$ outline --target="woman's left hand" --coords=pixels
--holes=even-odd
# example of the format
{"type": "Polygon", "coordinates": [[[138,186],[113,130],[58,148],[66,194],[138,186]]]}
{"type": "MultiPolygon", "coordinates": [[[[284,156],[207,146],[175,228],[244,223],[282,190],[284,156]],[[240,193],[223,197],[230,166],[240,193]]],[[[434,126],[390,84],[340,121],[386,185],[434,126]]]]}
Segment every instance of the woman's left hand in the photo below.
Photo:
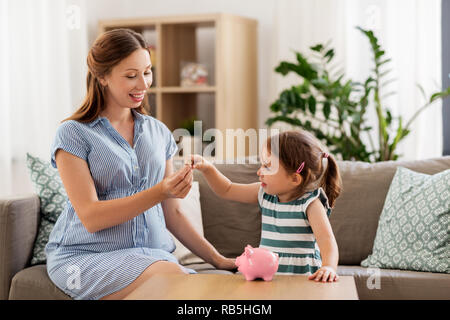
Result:
{"type": "Polygon", "coordinates": [[[338,281],[339,277],[336,272],[336,271],[333,267],[327,266],[323,266],[313,274],[308,277],[309,280],[312,280],[326,282],[334,282],[338,281]]]}

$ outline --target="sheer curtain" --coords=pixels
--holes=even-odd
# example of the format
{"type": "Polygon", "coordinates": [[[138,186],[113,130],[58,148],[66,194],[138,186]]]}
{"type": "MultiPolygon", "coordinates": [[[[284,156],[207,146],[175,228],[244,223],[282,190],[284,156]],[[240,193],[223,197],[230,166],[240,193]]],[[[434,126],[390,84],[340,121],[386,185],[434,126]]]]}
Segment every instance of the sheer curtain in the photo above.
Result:
{"type": "Polygon", "coordinates": [[[0,144],[0,196],[25,193],[33,191],[26,166],[26,152],[49,160],[50,148],[57,127],[62,119],[68,116],[82,99],[84,87],[84,75],[83,66],[85,65],[87,38],[83,19],[84,1],[38,0],[0,0],[0,144]]]}
{"type": "MultiPolygon", "coordinates": [[[[340,62],[347,78],[358,80],[366,79],[373,65],[368,40],[354,27],[358,26],[373,29],[391,61],[387,69],[393,69],[389,76],[395,79],[384,92],[395,91],[395,95],[387,97],[384,101],[391,109],[394,115],[402,115],[404,120],[409,120],[416,110],[426,103],[416,84],[422,85],[428,96],[433,92],[441,90],[441,0],[398,0],[394,1],[382,0],[279,0],[276,5],[275,22],[277,29],[274,46],[276,60],[274,65],[283,60],[296,60],[292,50],[307,52],[310,46],[332,40],[331,45],[336,51],[336,61],[340,62]]],[[[398,152],[403,155],[401,159],[418,159],[442,156],[442,102],[437,102],[417,118],[411,128],[411,132],[398,146],[398,152]]],[[[295,76],[282,77],[277,75],[273,86],[275,95],[299,81],[295,76]]],[[[374,111],[367,116],[376,129],[376,116],[374,111]]],[[[375,131],[372,139],[376,138],[375,131]]]]}

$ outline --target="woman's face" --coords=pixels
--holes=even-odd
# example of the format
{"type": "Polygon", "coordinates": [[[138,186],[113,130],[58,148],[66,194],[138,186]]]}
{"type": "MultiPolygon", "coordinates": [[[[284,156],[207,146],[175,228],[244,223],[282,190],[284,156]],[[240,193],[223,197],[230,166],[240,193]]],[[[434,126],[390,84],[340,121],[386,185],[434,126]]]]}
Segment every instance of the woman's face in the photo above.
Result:
{"type": "Polygon", "coordinates": [[[151,62],[149,52],[144,49],[138,49],[114,67],[113,67],[111,71],[105,78],[100,80],[102,85],[106,86],[107,103],[116,107],[125,108],[135,108],[140,106],[145,96],[147,89],[152,85],[152,79],[151,62]]]}

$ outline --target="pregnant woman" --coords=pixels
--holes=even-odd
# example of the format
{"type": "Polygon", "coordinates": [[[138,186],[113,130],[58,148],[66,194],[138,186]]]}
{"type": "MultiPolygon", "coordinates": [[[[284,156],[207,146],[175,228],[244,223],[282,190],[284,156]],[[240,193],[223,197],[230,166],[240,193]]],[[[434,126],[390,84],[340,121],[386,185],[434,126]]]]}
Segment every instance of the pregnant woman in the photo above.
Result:
{"type": "Polygon", "coordinates": [[[234,259],[225,258],[205,239],[197,233],[183,214],[178,198],[184,198],[190,190],[192,182],[192,170],[188,165],[174,173],[172,158],[178,149],[170,130],[161,122],[146,114],[146,92],[152,82],[151,61],[148,46],[141,35],[129,29],[117,29],[99,35],[88,53],[87,95],[80,108],[60,125],[57,131],[51,152],[51,164],[58,169],[68,196],[68,201],[53,230],[46,248],[48,274],[56,286],[75,299],[122,299],[151,276],[158,273],[195,273],[195,271],[182,267],[171,253],[176,249],[168,229],[192,252],[220,269],[235,269],[234,259]]]}

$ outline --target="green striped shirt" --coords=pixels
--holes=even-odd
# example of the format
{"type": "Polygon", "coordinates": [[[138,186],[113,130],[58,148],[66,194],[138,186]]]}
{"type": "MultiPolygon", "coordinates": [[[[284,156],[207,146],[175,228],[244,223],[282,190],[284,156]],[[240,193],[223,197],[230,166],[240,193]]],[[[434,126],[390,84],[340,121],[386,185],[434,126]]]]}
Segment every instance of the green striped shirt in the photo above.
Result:
{"type": "Polygon", "coordinates": [[[286,203],[279,202],[277,196],[265,193],[261,186],[258,195],[258,200],[262,215],[262,229],[260,247],[265,248],[279,255],[279,266],[277,274],[312,274],[321,267],[321,260],[320,251],[306,214],[307,208],[312,201],[319,198],[329,216],[331,212],[326,194],[321,187],[317,189],[306,193],[298,199],[286,203]]]}

